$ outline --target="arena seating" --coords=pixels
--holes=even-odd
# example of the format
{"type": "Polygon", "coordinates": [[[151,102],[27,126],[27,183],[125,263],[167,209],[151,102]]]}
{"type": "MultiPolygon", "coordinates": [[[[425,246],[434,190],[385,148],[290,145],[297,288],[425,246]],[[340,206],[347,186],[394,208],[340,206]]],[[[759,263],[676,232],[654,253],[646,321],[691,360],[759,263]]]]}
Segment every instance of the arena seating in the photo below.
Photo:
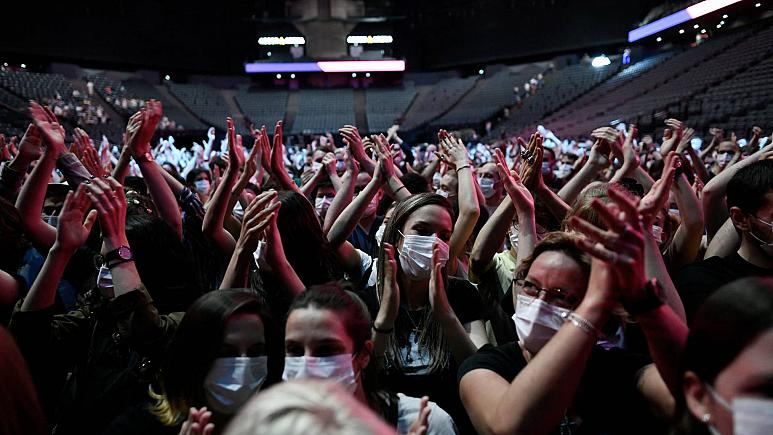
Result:
{"type": "Polygon", "coordinates": [[[299,103],[298,112],[292,127],[292,133],[322,133],[335,131],[342,125],[355,123],[353,89],[312,89],[298,91],[299,103]]]}
{"type": "Polygon", "coordinates": [[[271,91],[264,91],[250,92],[246,86],[242,86],[238,90],[235,96],[235,100],[240,110],[247,120],[258,128],[263,125],[267,125],[267,129],[274,125],[277,121],[285,118],[288,94],[285,90],[271,91]]]}
{"type": "Polygon", "coordinates": [[[233,116],[219,91],[207,85],[193,84],[179,84],[170,82],[168,87],[172,94],[178,98],[182,103],[205,123],[209,125],[221,125],[228,116],[233,116]]]}
{"type": "Polygon", "coordinates": [[[465,95],[473,86],[480,76],[471,76],[466,78],[453,78],[442,80],[433,86],[427,86],[419,87],[417,95],[408,110],[405,116],[406,120],[402,126],[402,130],[410,130],[415,129],[433,120],[447,111],[465,95]]]}
{"type": "Polygon", "coordinates": [[[512,106],[515,102],[515,96],[513,90],[515,86],[521,86],[539,73],[544,72],[540,67],[530,65],[506,68],[490,77],[482,78],[476,81],[472,89],[466,94],[447,112],[431,123],[433,127],[445,126],[447,128],[454,128],[460,126],[475,126],[492,117],[507,106],[512,106]]]}
{"type": "Polygon", "coordinates": [[[384,132],[395,123],[395,121],[402,116],[415,97],[416,91],[414,84],[411,82],[405,82],[403,88],[393,89],[368,89],[366,92],[366,112],[369,132],[374,133],[384,132]]]}
{"type": "Polygon", "coordinates": [[[186,129],[205,129],[209,127],[185,111],[180,109],[168,99],[163,96],[153,85],[141,79],[133,79],[122,82],[129,93],[141,99],[157,99],[161,101],[164,106],[164,115],[170,119],[175,121],[178,127],[181,126],[186,129]]]}

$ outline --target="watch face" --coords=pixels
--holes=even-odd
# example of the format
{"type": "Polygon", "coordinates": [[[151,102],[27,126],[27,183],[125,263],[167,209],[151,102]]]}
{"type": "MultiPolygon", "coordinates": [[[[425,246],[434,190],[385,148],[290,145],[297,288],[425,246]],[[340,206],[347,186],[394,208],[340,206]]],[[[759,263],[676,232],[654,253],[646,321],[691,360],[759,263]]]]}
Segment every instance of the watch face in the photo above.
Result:
{"type": "Polygon", "coordinates": [[[126,260],[131,259],[132,255],[132,254],[129,248],[125,246],[122,246],[118,248],[118,254],[120,258],[126,260]]]}

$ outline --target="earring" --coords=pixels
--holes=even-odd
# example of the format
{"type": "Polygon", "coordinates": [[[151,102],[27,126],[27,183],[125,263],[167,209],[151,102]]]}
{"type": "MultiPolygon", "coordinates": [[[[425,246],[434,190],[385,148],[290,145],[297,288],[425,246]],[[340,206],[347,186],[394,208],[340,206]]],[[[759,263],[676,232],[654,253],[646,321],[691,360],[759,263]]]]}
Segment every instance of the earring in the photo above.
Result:
{"type": "Polygon", "coordinates": [[[711,420],[711,416],[710,413],[707,413],[702,416],[702,421],[703,423],[707,423],[711,420]]]}

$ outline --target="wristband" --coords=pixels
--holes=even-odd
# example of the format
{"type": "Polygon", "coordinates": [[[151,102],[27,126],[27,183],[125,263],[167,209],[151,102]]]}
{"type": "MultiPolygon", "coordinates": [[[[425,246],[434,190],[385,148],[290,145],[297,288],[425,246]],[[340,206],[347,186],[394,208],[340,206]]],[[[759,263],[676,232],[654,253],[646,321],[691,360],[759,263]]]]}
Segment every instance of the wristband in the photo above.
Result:
{"type": "Polygon", "coordinates": [[[565,322],[571,322],[575,326],[587,333],[593,335],[596,339],[601,335],[600,331],[589,321],[583,317],[573,312],[569,312],[565,317],[565,322]]]}
{"type": "Polygon", "coordinates": [[[401,185],[399,188],[394,191],[394,193],[396,193],[400,191],[402,189],[406,189],[406,190],[408,189],[404,186],[406,185],[401,185]]]}
{"type": "Polygon", "coordinates": [[[382,334],[388,335],[392,333],[394,331],[394,327],[387,329],[381,329],[376,326],[375,322],[373,322],[372,325],[372,329],[376,332],[382,334]]]}
{"type": "Polygon", "coordinates": [[[111,269],[119,265],[129,262],[134,262],[134,259],[124,259],[116,261],[106,264],[107,269],[111,269]]]}
{"type": "Polygon", "coordinates": [[[653,311],[663,305],[664,305],[663,290],[661,285],[657,279],[654,278],[646,282],[641,292],[643,296],[634,300],[623,301],[623,307],[630,316],[635,316],[647,313],[653,311]]]}
{"type": "Polygon", "coordinates": [[[463,169],[468,168],[469,170],[470,166],[468,165],[464,165],[456,169],[456,172],[458,172],[463,169]]]}

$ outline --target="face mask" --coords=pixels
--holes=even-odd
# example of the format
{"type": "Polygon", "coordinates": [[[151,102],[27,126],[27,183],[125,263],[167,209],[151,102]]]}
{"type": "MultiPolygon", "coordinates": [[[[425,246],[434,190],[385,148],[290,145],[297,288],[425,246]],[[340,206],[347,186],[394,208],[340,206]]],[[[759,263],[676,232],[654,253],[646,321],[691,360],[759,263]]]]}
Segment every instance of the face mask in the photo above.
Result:
{"type": "Polygon", "coordinates": [[[233,414],[251,397],[259,390],[267,375],[267,356],[259,357],[232,357],[216,358],[204,382],[205,395],[209,406],[220,413],[233,414]]]}
{"type": "Polygon", "coordinates": [[[209,180],[203,179],[201,180],[197,180],[194,182],[195,188],[197,192],[202,194],[206,194],[209,192],[210,188],[210,184],[209,180]]]}
{"type": "Polygon", "coordinates": [[[515,323],[517,335],[524,348],[533,354],[535,354],[553,337],[563,324],[565,316],[569,314],[572,310],[557,307],[535,298],[524,295],[518,295],[517,300],[516,309],[513,319],[515,323]]]}
{"type": "Polygon", "coordinates": [[[352,364],[352,355],[346,354],[324,357],[309,357],[305,356],[297,357],[285,357],[285,365],[282,377],[284,381],[298,379],[322,379],[334,381],[351,393],[355,391],[357,386],[352,364]]]}
{"type": "Polygon", "coordinates": [[[571,172],[572,168],[572,165],[567,163],[561,163],[563,164],[559,164],[558,169],[555,171],[555,175],[559,178],[564,178],[568,176],[571,172]]]}
{"type": "MultiPolygon", "coordinates": [[[[753,238],[759,242],[759,245],[763,252],[764,252],[769,256],[773,257],[773,242],[766,242],[761,238],[754,234],[754,232],[750,229],[749,233],[753,238]]],[[[752,216],[758,221],[770,227],[773,232],[773,223],[769,223],[755,216],[752,216]]]]}
{"type": "Polygon", "coordinates": [[[433,176],[432,180],[433,186],[436,190],[440,188],[439,187],[442,177],[440,174],[441,173],[436,172],[433,176]]]}
{"type": "Polygon", "coordinates": [[[378,246],[380,246],[384,233],[386,227],[386,223],[382,223],[377,230],[374,236],[378,246]]]}
{"type": "Polygon", "coordinates": [[[368,216],[368,217],[372,216],[376,213],[378,205],[378,202],[376,197],[374,197],[368,205],[366,209],[363,214],[363,216],[368,216]]]}
{"type": "Polygon", "coordinates": [[[511,228],[509,235],[509,239],[512,247],[517,251],[518,247],[519,237],[519,229],[518,225],[512,225],[511,228]]]}
{"type": "Polygon", "coordinates": [[[484,197],[488,199],[494,195],[494,185],[495,183],[493,179],[487,178],[479,178],[479,184],[484,197]]]}
{"type": "Polygon", "coordinates": [[[724,166],[728,164],[732,159],[734,154],[729,152],[725,153],[718,153],[716,159],[715,159],[717,163],[721,166],[724,166]]]}
{"type": "Polygon", "coordinates": [[[435,192],[439,195],[445,198],[447,198],[449,197],[449,193],[447,191],[440,189],[439,189],[435,192]]]}
{"type": "Polygon", "coordinates": [[[663,228],[659,226],[653,224],[652,229],[652,235],[654,239],[657,243],[661,243],[662,241],[663,228]]]}
{"type": "MultiPolygon", "coordinates": [[[[734,398],[731,404],[724,398],[711,386],[706,383],[706,388],[717,403],[724,408],[732,413],[733,417],[733,435],[765,435],[773,433],[773,399],[769,399],[753,397],[738,397],[734,398]]],[[[720,435],[719,431],[710,424],[706,426],[712,435],[720,435]]]]}
{"type": "Polygon", "coordinates": [[[542,169],[541,169],[543,174],[547,174],[551,171],[549,162],[543,162],[542,165],[542,169]]]}
{"type": "Polygon", "coordinates": [[[428,279],[431,275],[433,246],[437,241],[440,251],[440,261],[444,266],[447,261],[449,256],[448,252],[449,248],[447,244],[434,235],[430,236],[412,235],[403,236],[403,244],[402,248],[399,252],[399,257],[402,270],[410,279],[415,281],[428,279]]]}
{"type": "Polygon", "coordinates": [[[328,197],[317,197],[315,200],[315,210],[319,216],[323,216],[326,212],[330,205],[332,201],[332,199],[328,197]]]}
{"type": "Polygon", "coordinates": [[[336,164],[336,171],[339,172],[343,171],[345,168],[345,162],[341,160],[338,160],[336,164]]]}
{"type": "Polygon", "coordinates": [[[113,283],[111,271],[109,268],[104,265],[100,267],[97,280],[97,285],[100,290],[105,294],[112,294],[113,290],[113,283]]]}

